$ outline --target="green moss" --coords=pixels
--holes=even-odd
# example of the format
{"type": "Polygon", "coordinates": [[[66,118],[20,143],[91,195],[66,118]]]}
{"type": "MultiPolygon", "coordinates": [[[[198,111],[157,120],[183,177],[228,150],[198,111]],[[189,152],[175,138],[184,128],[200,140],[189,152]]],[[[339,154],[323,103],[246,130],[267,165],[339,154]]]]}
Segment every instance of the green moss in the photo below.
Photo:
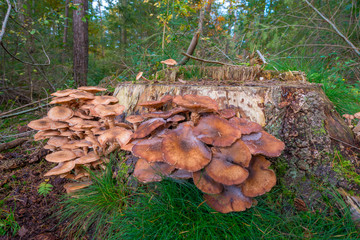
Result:
{"type": "Polygon", "coordinates": [[[319,128],[316,126],[311,127],[311,130],[313,134],[318,135],[326,135],[327,133],[325,126],[325,124],[324,120],[322,120],[321,125],[321,127],[319,128]]]}
{"type": "Polygon", "coordinates": [[[351,162],[351,161],[342,156],[340,152],[335,150],[333,156],[333,170],[346,180],[352,183],[354,183],[360,186],[360,175],[356,172],[356,168],[355,167],[351,162]]]}

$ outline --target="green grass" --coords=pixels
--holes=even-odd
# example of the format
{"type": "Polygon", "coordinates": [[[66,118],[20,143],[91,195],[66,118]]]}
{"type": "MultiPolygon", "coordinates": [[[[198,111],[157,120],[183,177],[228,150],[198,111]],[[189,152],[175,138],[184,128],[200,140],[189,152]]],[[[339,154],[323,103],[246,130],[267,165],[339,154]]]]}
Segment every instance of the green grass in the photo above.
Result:
{"type": "Polygon", "coordinates": [[[20,228],[19,224],[16,222],[13,210],[7,210],[0,208],[0,236],[7,236],[11,235],[14,236],[20,228]]]}
{"type": "Polygon", "coordinates": [[[109,224],[110,216],[114,214],[118,215],[122,215],[123,210],[126,209],[132,200],[133,188],[128,186],[127,169],[126,165],[122,163],[116,165],[113,160],[112,164],[108,164],[108,166],[101,176],[97,176],[93,173],[91,173],[93,184],[75,194],[66,196],[60,204],[61,209],[58,213],[59,221],[66,221],[68,224],[65,230],[74,235],[75,239],[90,231],[95,235],[99,234],[105,230],[103,228],[109,224]],[[115,167],[119,169],[117,178],[113,178],[112,168],[115,167]]]}
{"type": "Polygon", "coordinates": [[[323,199],[319,199],[328,207],[322,210],[314,209],[304,212],[297,212],[293,205],[294,196],[284,186],[278,185],[269,193],[257,198],[259,204],[244,212],[224,214],[218,213],[212,209],[203,201],[202,194],[194,185],[188,182],[168,180],[146,186],[136,189],[130,187],[126,178],[125,170],[115,180],[111,176],[108,170],[105,175],[94,179],[95,184],[84,190],[74,197],[64,200],[61,215],[62,221],[70,222],[68,228],[77,239],[87,233],[91,238],[98,239],[259,239],[263,238],[270,239],[292,239],[314,238],[318,239],[351,238],[356,238],[360,236],[350,216],[350,212],[341,198],[335,191],[324,190],[323,199]]]}

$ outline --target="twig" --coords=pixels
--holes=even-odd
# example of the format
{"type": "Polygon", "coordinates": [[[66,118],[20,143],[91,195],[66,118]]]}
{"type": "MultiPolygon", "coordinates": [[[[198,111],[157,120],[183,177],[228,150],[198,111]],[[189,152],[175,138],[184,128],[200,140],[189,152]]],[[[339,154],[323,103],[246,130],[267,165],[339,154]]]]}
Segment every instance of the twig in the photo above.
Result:
{"type": "Polygon", "coordinates": [[[44,53],[47,58],[48,63],[41,64],[26,62],[16,57],[16,56],[9,52],[9,50],[4,46],[3,42],[0,42],[0,44],[7,54],[9,55],[16,60],[24,64],[36,66],[46,66],[50,65],[50,60],[48,56],[45,51],[43,45],[42,48],[44,53]]]}
{"type": "Polygon", "coordinates": [[[195,60],[203,62],[208,63],[218,64],[228,66],[238,66],[240,65],[235,65],[221,62],[209,60],[207,60],[199,58],[196,57],[188,54],[184,52],[180,54],[187,56],[189,58],[191,58],[195,60]]]}
{"type": "Polygon", "coordinates": [[[10,15],[11,9],[11,5],[9,0],[6,0],[7,4],[8,4],[8,8],[3,22],[2,27],[0,34],[0,44],[2,41],[2,39],[5,33],[7,23],[10,15]]]}
{"type": "Polygon", "coordinates": [[[266,60],[259,50],[256,50],[257,53],[263,62],[263,64],[267,64],[266,60]]]}
{"type": "Polygon", "coordinates": [[[6,112],[0,113],[0,116],[6,115],[18,110],[32,105],[38,103],[49,99],[51,97],[46,97],[48,98],[41,99],[37,101],[31,102],[33,103],[26,104],[17,108],[11,110],[6,112]]]}
{"type": "Polygon", "coordinates": [[[346,37],[340,32],[333,22],[332,22],[327,18],[316,8],[307,0],[304,0],[313,10],[327,22],[328,22],[340,37],[343,38],[344,41],[348,43],[347,44],[351,46],[351,47],[359,57],[360,55],[360,53],[357,47],[346,37]]]}
{"type": "Polygon", "coordinates": [[[330,138],[341,143],[349,146],[355,149],[360,150],[360,148],[357,147],[351,144],[345,142],[339,139],[335,138],[331,136],[330,137],[330,138]]]}
{"type": "Polygon", "coordinates": [[[44,104],[39,106],[38,106],[34,108],[26,110],[11,114],[0,116],[0,120],[1,119],[7,118],[19,115],[26,113],[31,112],[43,107],[47,106],[49,104],[44,104]]]}

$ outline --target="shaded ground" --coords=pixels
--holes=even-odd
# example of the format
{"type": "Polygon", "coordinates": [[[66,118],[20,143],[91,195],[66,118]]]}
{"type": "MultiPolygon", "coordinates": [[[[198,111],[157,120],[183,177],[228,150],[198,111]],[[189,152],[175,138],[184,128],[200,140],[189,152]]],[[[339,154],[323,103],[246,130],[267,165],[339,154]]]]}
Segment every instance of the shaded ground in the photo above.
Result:
{"type": "Polygon", "coordinates": [[[19,226],[16,235],[0,236],[0,240],[7,239],[64,239],[65,235],[62,232],[63,225],[58,225],[57,218],[50,218],[57,210],[56,205],[59,201],[62,194],[65,192],[62,186],[66,180],[59,178],[52,178],[47,182],[53,186],[52,190],[45,196],[40,195],[38,191],[39,185],[46,180],[41,176],[53,166],[41,159],[47,154],[46,150],[41,149],[41,146],[34,146],[31,139],[20,146],[12,150],[8,150],[1,153],[0,166],[0,220],[4,218],[4,214],[13,212],[15,219],[19,226]],[[6,170],[5,166],[9,167],[6,170]]]}

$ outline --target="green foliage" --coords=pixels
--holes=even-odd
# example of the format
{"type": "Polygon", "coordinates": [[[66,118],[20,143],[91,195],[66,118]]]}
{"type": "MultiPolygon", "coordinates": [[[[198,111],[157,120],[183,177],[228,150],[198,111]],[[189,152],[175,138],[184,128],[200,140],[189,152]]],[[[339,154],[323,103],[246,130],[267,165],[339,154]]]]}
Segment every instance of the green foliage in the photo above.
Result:
{"type": "Polygon", "coordinates": [[[277,186],[269,193],[257,198],[258,204],[244,212],[224,214],[219,213],[207,206],[203,199],[202,194],[192,183],[184,181],[165,180],[159,183],[148,184],[146,193],[141,189],[135,193],[133,189],[129,189],[127,180],[120,176],[127,173],[123,171],[114,181],[109,174],[98,179],[93,186],[81,192],[74,197],[66,199],[63,203],[61,218],[70,222],[69,226],[75,233],[76,237],[80,238],[86,232],[91,232],[96,239],[228,239],[260,239],[264,238],[275,239],[285,239],[292,238],[296,239],[311,238],[321,239],[350,238],[360,237],[359,233],[351,219],[350,213],[346,205],[338,194],[333,191],[321,189],[325,192],[323,198],[318,200],[324,202],[327,208],[320,210],[297,212],[293,205],[294,194],[289,194],[289,190],[281,185],[277,186]]]}
{"type": "Polygon", "coordinates": [[[145,196],[139,200],[137,204],[127,210],[124,217],[116,216],[111,220],[112,224],[109,229],[107,239],[224,239],[228,238],[237,239],[259,239],[263,238],[280,239],[294,238],[298,239],[309,238],[320,238],[324,239],[335,238],[355,238],[360,236],[351,218],[350,214],[340,196],[332,194],[332,200],[327,200],[328,209],[320,211],[295,212],[293,208],[289,205],[290,199],[286,199],[282,194],[281,186],[274,189],[269,193],[257,199],[258,205],[244,212],[225,214],[215,212],[204,203],[201,192],[189,183],[179,183],[169,180],[156,184],[156,189],[150,197],[145,196]],[[333,205],[338,206],[343,210],[334,209],[333,205]]]}
{"type": "Polygon", "coordinates": [[[38,190],[38,194],[43,196],[44,197],[45,197],[52,191],[53,187],[53,185],[52,185],[46,181],[44,182],[43,182],[39,185],[38,190]]]}
{"type": "Polygon", "coordinates": [[[0,236],[6,236],[10,234],[10,235],[14,236],[20,228],[20,227],[16,221],[15,219],[14,212],[13,210],[8,211],[1,208],[0,209],[0,236]]]}
{"type": "Polygon", "coordinates": [[[73,196],[66,196],[60,205],[62,206],[59,213],[60,221],[65,221],[69,223],[66,230],[72,233],[77,238],[89,231],[92,231],[94,235],[100,235],[109,224],[112,215],[123,215],[125,210],[131,205],[134,197],[134,189],[130,185],[127,172],[128,168],[123,161],[123,156],[120,154],[120,162],[112,156],[111,161],[104,173],[102,175],[98,176],[90,172],[93,183],[92,185],[79,191],[73,196]],[[117,169],[116,177],[115,178],[111,169],[117,169]]]}

